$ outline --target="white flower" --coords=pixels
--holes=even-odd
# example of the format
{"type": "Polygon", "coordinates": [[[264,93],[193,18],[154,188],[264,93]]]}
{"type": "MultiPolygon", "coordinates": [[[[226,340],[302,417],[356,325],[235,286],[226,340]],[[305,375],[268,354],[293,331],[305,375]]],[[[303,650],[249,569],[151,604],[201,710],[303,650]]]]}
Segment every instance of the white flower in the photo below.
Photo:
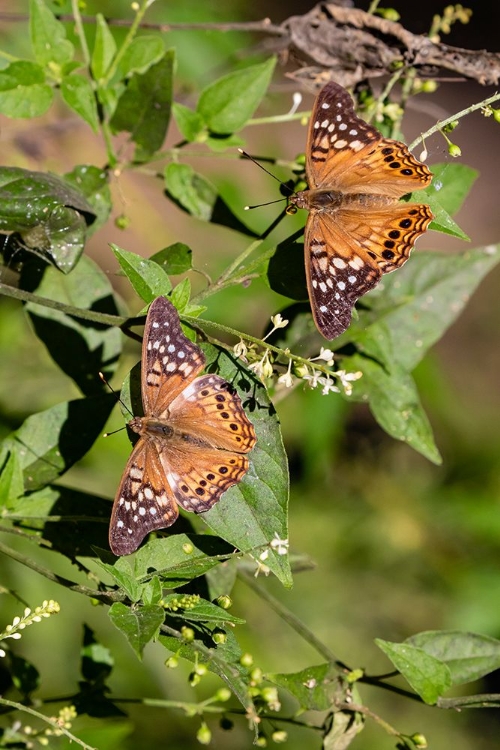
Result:
{"type": "Polygon", "coordinates": [[[275,314],[277,315],[271,316],[271,322],[273,323],[274,329],[274,330],[286,327],[287,326],[289,322],[287,319],[283,319],[280,313],[275,314]]]}
{"type": "Polygon", "coordinates": [[[247,345],[240,338],[240,341],[233,347],[233,351],[236,357],[244,359],[246,357],[248,350],[247,345]]]}
{"type": "Polygon", "coordinates": [[[320,377],[317,382],[323,386],[322,391],[322,395],[328,395],[329,392],[336,393],[340,393],[340,389],[334,384],[330,377],[320,377]]]}
{"type": "Polygon", "coordinates": [[[6,653],[3,649],[0,649],[0,658],[1,658],[5,657],[6,653]]]}
{"type": "Polygon", "coordinates": [[[317,357],[311,358],[311,361],[318,360],[324,360],[328,366],[332,366],[334,362],[334,353],[330,350],[321,346],[320,353],[317,357]]]}
{"type": "Polygon", "coordinates": [[[288,539],[281,539],[276,531],[275,533],[275,538],[270,542],[270,546],[276,551],[278,555],[282,556],[288,554],[289,543],[288,539]]]}
{"type": "Polygon", "coordinates": [[[362,377],[363,373],[360,371],[353,373],[349,373],[344,370],[340,370],[335,373],[339,379],[344,389],[346,395],[352,395],[352,382],[357,380],[362,377]]]}
{"type": "Polygon", "coordinates": [[[280,376],[279,377],[277,382],[283,385],[287,388],[291,388],[294,382],[291,373],[292,360],[289,360],[288,368],[287,371],[280,376]]]}

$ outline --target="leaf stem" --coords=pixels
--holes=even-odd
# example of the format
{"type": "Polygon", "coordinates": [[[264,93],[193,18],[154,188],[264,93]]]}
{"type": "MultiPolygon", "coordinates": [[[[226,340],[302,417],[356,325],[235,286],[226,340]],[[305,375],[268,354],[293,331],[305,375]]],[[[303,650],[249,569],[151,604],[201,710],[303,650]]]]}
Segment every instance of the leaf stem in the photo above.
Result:
{"type": "Polygon", "coordinates": [[[128,32],[123,43],[117,52],[102,82],[102,86],[105,87],[114,76],[119,64],[128,48],[129,48],[135,36],[143,18],[148,8],[151,4],[151,0],[142,0],[141,4],[137,10],[128,32]]]}

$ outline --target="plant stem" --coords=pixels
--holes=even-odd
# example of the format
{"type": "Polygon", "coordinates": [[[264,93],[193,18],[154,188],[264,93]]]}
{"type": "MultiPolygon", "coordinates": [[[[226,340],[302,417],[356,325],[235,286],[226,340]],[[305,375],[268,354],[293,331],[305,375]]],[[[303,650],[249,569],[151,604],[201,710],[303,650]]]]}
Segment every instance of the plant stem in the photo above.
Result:
{"type": "Polygon", "coordinates": [[[108,84],[113,77],[121,60],[135,37],[142,20],[148,8],[152,4],[151,0],[142,0],[142,2],[136,13],[125,39],[114,58],[102,82],[104,87],[108,84]]]}
{"type": "Polygon", "coordinates": [[[74,20],[76,30],[76,34],[79,39],[83,57],[86,67],[90,67],[90,55],[83,24],[79,6],[79,0],[71,0],[71,4],[74,20]]]}
{"type": "Polygon", "coordinates": [[[86,750],[98,750],[92,746],[88,745],[70,732],[56,720],[45,715],[25,705],[0,697],[0,704],[28,714],[46,723],[54,729],[57,734],[63,734],[69,738],[70,742],[74,742],[86,750]]]}
{"type": "Polygon", "coordinates": [[[494,95],[478,103],[472,105],[451,116],[444,120],[438,122],[414,140],[408,147],[411,152],[414,148],[430,136],[439,131],[448,124],[460,119],[465,116],[494,102],[500,100],[500,93],[495,93],[494,95]]]}

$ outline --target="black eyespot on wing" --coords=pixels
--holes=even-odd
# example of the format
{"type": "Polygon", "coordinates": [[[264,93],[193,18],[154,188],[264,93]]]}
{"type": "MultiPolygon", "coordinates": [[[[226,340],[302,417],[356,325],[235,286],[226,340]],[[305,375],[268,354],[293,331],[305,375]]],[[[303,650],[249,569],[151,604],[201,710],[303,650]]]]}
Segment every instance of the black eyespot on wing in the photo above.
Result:
{"type": "Polygon", "coordinates": [[[399,226],[403,228],[403,229],[407,229],[412,226],[412,221],[409,219],[403,219],[403,220],[399,222],[399,226]]]}

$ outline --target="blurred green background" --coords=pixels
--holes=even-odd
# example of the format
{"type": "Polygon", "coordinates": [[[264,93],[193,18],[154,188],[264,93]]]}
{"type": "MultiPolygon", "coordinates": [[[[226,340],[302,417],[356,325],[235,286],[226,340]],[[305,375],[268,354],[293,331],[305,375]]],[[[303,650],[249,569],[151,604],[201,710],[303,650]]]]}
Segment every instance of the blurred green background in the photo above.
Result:
{"type": "MultiPolygon", "coordinates": [[[[414,373],[444,460],[439,468],[384,434],[363,405],[347,406],[339,397],[298,389],[278,404],[291,471],[290,538],[292,551],[310,556],[316,567],[296,576],[293,590],[286,591],[272,578],[261,583],[294,612],[344,662],[374,674],[389,671],[388,662],[374,644],[374,639],[401,640],[424,629],[471,629],[500,639],[500,530],[498,294],[499,270],[483,283],[464,314],[414,373]]],[[[114,698],[162,697],[186,702],[211,695],[220,683],[208,675],[194,691],[188,684],[189,664],[167,671],[163,647],[150,645],[141,664],[107,617],[107,611],[4,558],[0,560],[0,585],[13,590],[33,608],[49,597],[61,602],[61,614],[26,630],[15,651],[32,660],[42,674],[42,699],[72,695],[78,683],[78,656],[85,622],[111,651],[117,663],[110,681],[114,698]]],[[[188,243],[193,249],[195,264],[214,275],[246,245],[247,239],[221,227],[207,226],[181,212],[163,197],[159,182],[146,173],[123,174],[112,183],[116,214],[131,218],[129,229],[120,232],[112,221],[90,240],[87,250],[109,276],[134,313],[142,307],[118,273],[108,242],[148,256],[176,240],[188,243]]],[[[61,374],[31,330],[19,303],[0,297],[0,431],[2,438],[32,413],[79,394],[74,386],[61,374]]],[[[104,164],[103,145],[60,104],[36,121],[0,120],[1,164],[62,173],[81,163],[104,164]]],[[[422,731],[434,748],[492,750],[498,746],[498,711],[446,713],[371,688],[361,687],[361,697],[372,710],[406,733],[422,731]]],[[[496,242],[500,235],[495,182],[498,169],[491,156],[498,153],[498,125],[478,114],[465,120],[455,138],[462,148],[464,162],[480,170],[480,177],[457,220],[471,238],[472,246],[496,242]]],[[[234,613],[248,620],[236,635],[263,671],[297,671],[322,659],[241,582],[234,589],[234,613]]],[[[192,105],[200,88],[256,52],[257,37],[246,34],[184,31],[167,34],[167,43],[179,52],[175,99],[192,105]]],[[[196,748],[197,721],[185,718],[182,712],[122,703],[133,733],[118,740],[98,735],[104,723],[83,717],[74,725],[75,733],[101,748],[196,748]]],[[[265,228],[278,213],[274,206],[245,214],[243,205],[276,198],[275,184],[251,165],[228,153],[221,157],[194,156],[189,162],[214,182],[235,211],[257,231],[265,228]]],[[[92,451],[60,481],[112,499],[130,449],[125,433],[98,440],[92,451]]],[[[228,292],[210,301],[208,316],[259,336],[270,318],[286,302],[260,283],[247,289],[228,292]]],[[[147,17],[150,22],[256,20],[271,12],[261,3],[223,2],[200,5],[191,0],[176,4],[156,2],[147,17]]],[[[437,96],[416,100],[408,112],[405,134],[409,140],[435,120],[489,95],[480,86],[443,84],[437,96]]],[[[254,128],[245,133],[249,152],[290,160],[305,147],[305,127],[298,123],[254,128]]],[[[70,578],[81,580],[76,568],[12,536],[4,535],[5,542],[70,578]]],[[[20,56],[29,56],[27,25],[21,21],[0,26],[0,47],[20,56]]],[[[211,723],[215,746],[223,749],[251,747],[252,737],[241,717],[229,733],[211,723]]],[[[294,87],[280,69],[262,114],[288,111],[294,87]]],[[[371,721],[353,745],[360,750],[392,748],[395,742],[371,721]]],[[[290,731],[289,748],[318,748],[321,740],[311,731],[275,724],[290,731]]],[[[417,247],[458,252],[463,244],[428,232],[417,247]]],[[[126,18],[126,10],[121,2],[88,2],[86,12],[126,18]]],[[[139,358],[139,345],[129,341],[114,383],[116,387],[139,358]]],[[[24,607],[6,594],[0,598],[1,629],[24,607]]],[[[312,3],[287,4],[272,10],[274,21],[311,9],[312,3]]],[[[445,158],[445,145],[436,137],[428,145],[430,165],[445,158]]],[[[494,673],[474,690],[500,693],[500,680],[494,673]]],[[[299,216],[273,235],[274,241],[291,233],[304,219],[299,216]]],[[[0,12],[26,11],[28,3],[0,3],[0,12]]],[[[460,43],[470,47],[478,46],[472,18],[470,44],[461,29],[460,43]]],[[[107,430],[123,426],[117,408],[107,430]]],[[[310,714],[304,717],[319,726],[324,717],[310,714]]],[[[166,146],[180,140],[173,127],[166,146]]],[[[286,170],[276,170],[286,180],[286,170]]]]}

